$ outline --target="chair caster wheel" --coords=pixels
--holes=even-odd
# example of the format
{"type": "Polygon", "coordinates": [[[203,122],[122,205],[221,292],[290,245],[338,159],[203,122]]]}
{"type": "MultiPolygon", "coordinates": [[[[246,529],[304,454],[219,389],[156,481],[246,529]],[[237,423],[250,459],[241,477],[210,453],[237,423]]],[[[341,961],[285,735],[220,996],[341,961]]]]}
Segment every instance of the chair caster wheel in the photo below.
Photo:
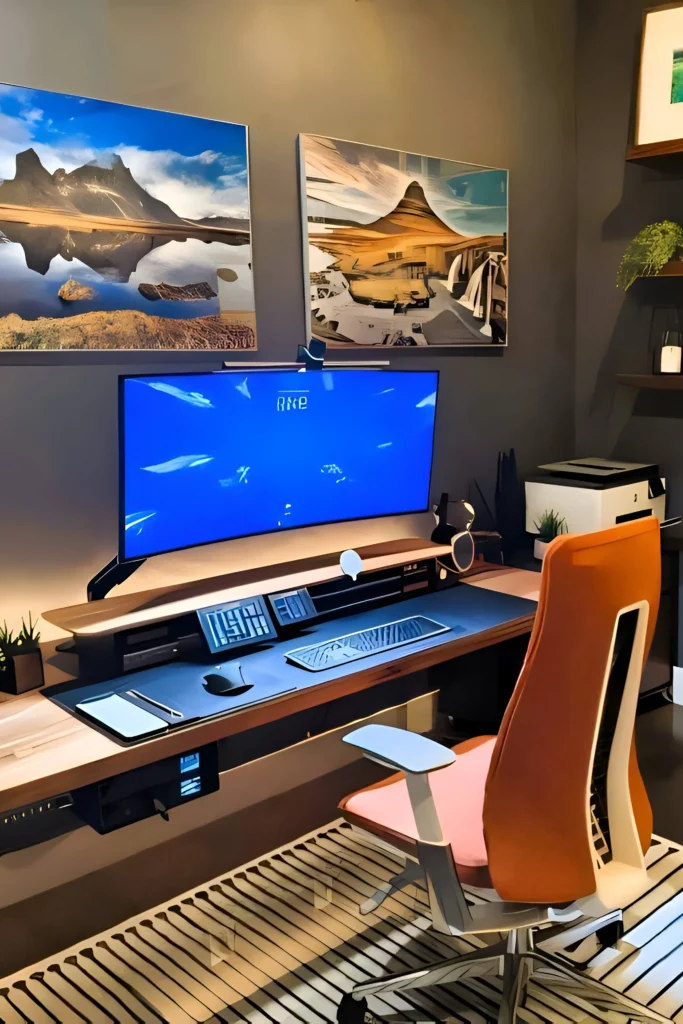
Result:
{"type": "Polygon", "coordinates": [[[366,999],[356,1000],[348,993],[342,999],[337,1012],[337,1024],[364,1024],[366,1011],[368,1007],[366,999]]]}
{"type": "Polygon", "coordinates": [[[602,947],[605,948],[615,946],[618,941],[623,938],[624,932],[624,927],[623,920],[617,920],[596,931],[596,935],[602,947]]]}

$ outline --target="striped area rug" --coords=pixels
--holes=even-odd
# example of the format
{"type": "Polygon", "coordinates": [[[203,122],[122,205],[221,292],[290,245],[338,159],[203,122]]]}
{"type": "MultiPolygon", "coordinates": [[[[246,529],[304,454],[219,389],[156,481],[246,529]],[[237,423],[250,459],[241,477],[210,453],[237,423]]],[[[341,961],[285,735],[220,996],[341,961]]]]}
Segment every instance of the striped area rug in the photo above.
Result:
{"type": "MultiPolygon", "coordinates": [[[[388,898],[376,913],[361,917],[358,907],[381,884],[400,871],[403,865],[338,821],[252,863],[0,982],[0,1020],[6,1024],[83,1024],[141,1024],[211,1022],[234,1024],[323,1024],[335,1021],[340,996],[355,984],[392,971],[409,970],[484,944],[477,936],[468,941],[445,938],[430,931],[426,893],[413,886],[388,898]]],[[[625,912],[626,935],[617,948],[599,952],[591,939],[565,954],[571,959],[590,962],[590,972],[618,992],[623,991],[683,1024],[683,848],[656,838],[647,856],[651,888],[625,912]]],[[[402,994],[386,994],[371,1001],[372,1020],[448,1024],[495,1020],[501,984],[496,977],[479,977],[460,984],[402,994]]],[[[536,974],[520,1017],[532,1024],[589,1021],[627,1022],[627,1015],[590,1010],[565,989],[553,991],[553,978],[536,974]]],[[[468,893],[474,903],[482,897],[468,893]]]]}

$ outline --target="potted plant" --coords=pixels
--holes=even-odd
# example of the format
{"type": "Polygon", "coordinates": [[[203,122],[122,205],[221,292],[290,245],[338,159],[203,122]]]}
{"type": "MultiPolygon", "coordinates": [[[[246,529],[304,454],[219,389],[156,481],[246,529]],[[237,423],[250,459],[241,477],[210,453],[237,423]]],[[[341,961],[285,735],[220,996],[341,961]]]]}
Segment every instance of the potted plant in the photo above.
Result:
{"type": "Polygon", "coordinates": [[[4,621],[0,629],[0,690],[12,694],[20,694],[43,685],[44,679],[43,674],[42,657],[39,645],[40,636],[30,614],[28,624],[22,619],[21,629],[15,634],[4,621]]]}
{"type": "Polygon", "coordinates": [[[539,521],[534,523],[539,535],[534,544],[534,557],[542,560],[545,556],[548,545],[556,536],[567,532],[567,527],[566,520],[558,515],[552,510],[546,510],[542,515],[539,521]]]}
{"type": "Polygon", "coordinates": [[[672,221],[664,221],[651,224],[642,229],[629,244],[622,258],[617,276],[617,286],[627,290],[640,277],[657,275],[670,260],[680,256],[683,249],[683,227],[672,221]]]}

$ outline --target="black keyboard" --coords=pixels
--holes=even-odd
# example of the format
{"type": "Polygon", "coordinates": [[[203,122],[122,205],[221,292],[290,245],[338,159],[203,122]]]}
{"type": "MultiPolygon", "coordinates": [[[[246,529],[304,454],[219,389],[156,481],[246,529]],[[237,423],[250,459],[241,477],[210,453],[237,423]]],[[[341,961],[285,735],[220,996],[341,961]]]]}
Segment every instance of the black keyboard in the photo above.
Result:
{"type": "Polygon", "coordinates": [[[291,662],[310,671],[319,671],[336,667],[358,659],[389,650],[396,647],[450,631],[450,628],[424,616],[414,616],[363,630],[317,644],[292,650],[285,657],[291,662]]]}

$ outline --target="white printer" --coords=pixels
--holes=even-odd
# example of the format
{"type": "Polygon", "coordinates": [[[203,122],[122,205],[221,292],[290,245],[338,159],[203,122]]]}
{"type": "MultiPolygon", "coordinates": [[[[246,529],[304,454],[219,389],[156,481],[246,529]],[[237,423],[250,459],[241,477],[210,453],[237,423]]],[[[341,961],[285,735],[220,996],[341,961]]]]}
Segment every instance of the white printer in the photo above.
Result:
{"type": "Polygon", "coordinates": [[[631,520],[653,515],[661,521],[665,520],[666,487],[657,465],[630,463],[599,458],[586,458],[548,464],[537,467],[542,474],[530,478],[525,482],[526,500],[526,531],[538,535],[537,523],[546,511],[552,511],[565,519],[568,532],[575,533],[591,532],[631,520]]]}

